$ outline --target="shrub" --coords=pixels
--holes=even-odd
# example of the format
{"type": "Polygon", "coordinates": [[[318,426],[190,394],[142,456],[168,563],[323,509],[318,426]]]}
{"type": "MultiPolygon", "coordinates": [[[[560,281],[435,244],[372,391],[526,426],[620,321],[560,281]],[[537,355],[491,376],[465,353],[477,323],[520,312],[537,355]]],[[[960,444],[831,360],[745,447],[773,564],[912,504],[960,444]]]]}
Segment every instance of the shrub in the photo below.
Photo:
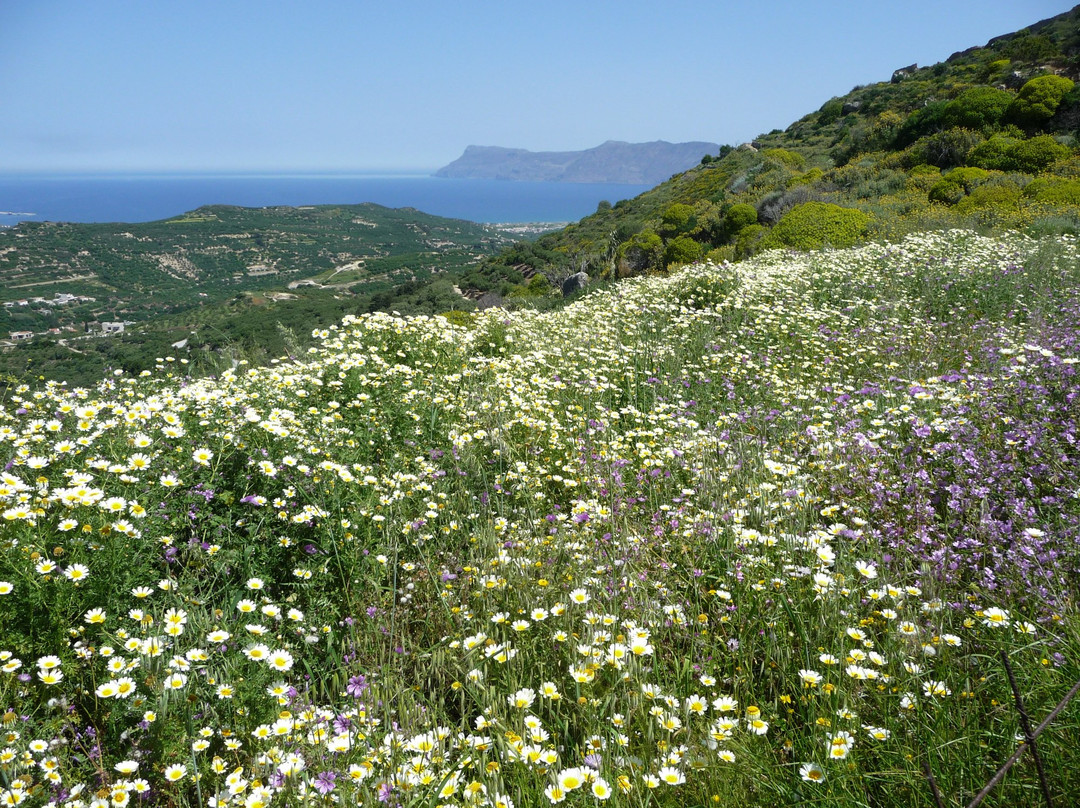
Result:
{"type": "Polygon", "coordinates": [[[775,192],[767,195],[760,200],[757,206],[757,220],[761,223],[767,225],[774,225],[782,218],[785,213],[797,205],[814,200],[815,195],[807,186],[797,186],[785,192],[775,192]]]}
{"type": "Polygon", "coordinates": [[[829,203],[813,201],[797,205],[785,214],[771,231],[766,235],[761,244],[763,248],[788,247],[800,250],[817,249],[827,245],[835,247],[848,247],[853,245],[867,234],[872,217],[860,210],[845,208],[829,203]]]}
{"type": "Polygon", "coordinates": [[[1033,174],[1042,171],[1055,162],[1069,157],[1072,152],[1069,148],[1059,143],[1051,135],[1041,135],[1028,139],[1017,139],[1002,135],[997,135],[972,149],[968,156],[968,163],[979,168],[1006,171],[1016,171],[1033,174]]]}
{"type": "Polygon", "coordinates": [[[1033,128],[1039,126],[1052,118],[1061,102],[1074,86],[1074,82],[1067,78],[1054,75],[1035,77],[1022,86],[1008,110],[1008,118],[1019,125],[1033,128]]]}
{"type": "Polygon", "coordinates": [[[943,123],[947,102],[940,101],[930,103],[910,115],[900,127],[894,144],[894,148],[904,148],[914,143],[921,137],[943,128],[943,123]]]}
{"type": "Polygon", "coordinates": [[[663,242],[659,235],[651,230],[644,230],[619,246],[617,253],[617,263],[620,277],[638,274],[660,268],[663,251],[663,242]]]}
{"type": "Polygon", "coordinates": [[[681,235],[671,240],[664,250],[663,259],[665,267],[692,263],[702,257],[704,250],[703,245],[686,235],[681,235]]]}
{"type": "Polygon", "coordinates": [[[1013,60],[1043,63],[1057,56],[1060,52],[1051,39],[1044,35],[1027,33],[1013,38],[1002,46],[1002,54],[1013,60]]]}
{"type": "Polygon", "coordinates": [[[758,215],[757,211],[752,205],[745,203],[739,203],[728,209],[725,215],[723,229],[727,239],[734,237],[747,226],[757,223],[758,215]]]}
{"type": "Polygon", "coordinates": [[[968,165],[984,169],[997,170],[1010,170],[1011,162],[1011,151],[1017,142],[1017,138],[997,134],[972,148],[967,157],[968,165]]]}
{"type": "Polygon", "coordinates": [[[805,167],[806,161],[804,156],[798,153],[782,148],[772,148],[764,151],[763,155],[767,158],[778,162],[790,169],[800,171],[805,167]]]}
{"type": "Polygon", "coordinates": [[[1057,205],[1075,205],[1080,206],[1080,180],[1068,180],[1053,178],[1039,178],[1028,184],[1023,191],[1023,197],[1038,202],[1044,202],[1057,205]]]}
{"type": "Polygon", "coordinates": [[[1045,169],[1053,163],[1071,156],[1071,149],[1059,143],[1051,135],[1041,135],[1027,140],[1017,142],[1011,151],[1012,163],[1011,170],[1020,171],[1027,173],[1036,173],[1045,169]]]}
{"type": "Polygon", "coordinates": [[[735,252],[737,257],[741,258],[746,257],[754,253],[767,232],[767,228],[760,224],[751,224],[739,231],[736,237],[735,244],[735,252]]]}
{"type": "Polygon", "coordinates": [[[477,317],[476,313],[460,310],[450,310],[441,313],[440,316],[452,325],[463,327],[473,327],[476,321],[477,317]]]}
{"type": "Polygon", "coordinates": [[[686,204],[676,203],[669,206],[661,215],[661,225],[659,229],[660,234],[666,237],[671,237],[689,232],[696,226],[696,219],[694,207],[686,204]]]}
{"type": "Polygon", "coordinates": [[[801,185],[811,185],[821,179],[824,175],[823,170],[817,166],[804,173],[792,177],[787,184],[789,188],[801,185]]]}
{"type": "Polygon", "coordinates": [[[917,162],[926,163],[942,168],[964,165],[969,152],[983,140],[982,136],[970,129],[952,128],[921,138],[913,147],[913,156],[917,162]]]}
{"type": "Polygon", "coordinates": [[[826,125],[837,120],[842,115],[843,104],[841,100],[834,98],[826,102],[819,110],[817,122],[820,125],[826,125]]]}
{"type": "Polygon", "coordinates": [[[1003,118],[1015,97],[1009,92],[990,87],[975,87],[964,92],[946,105],[943,118],[945,125],[952,127],[962,127],[975,130],[983,130],[997,126],[1003,118]]]}
{"type": "Polygon", "coordinates": [[[955,168],[946,174],[930,189],[929,196],[930,201],[940,202],[949,205],[955,205],[974,188],[990,176],[988,172],[980,168],[969,167],[955,168]]]}
{"type": "Polygon", "coordinates": [[[955,205],[956,212],[964,214],[980,210],[1012,211],[1017,208],[1021,195],[1021,187],[1014,182],[1010,181],[999,184],[984,184],[975,188],[955,205]]]}
{"type": "Polygon", "coordinates": [[[736,249],[734,245],[725,245],[708,251],[704,257],[709,263],[719,264],[734,261],[736,257],[736,249]]]}

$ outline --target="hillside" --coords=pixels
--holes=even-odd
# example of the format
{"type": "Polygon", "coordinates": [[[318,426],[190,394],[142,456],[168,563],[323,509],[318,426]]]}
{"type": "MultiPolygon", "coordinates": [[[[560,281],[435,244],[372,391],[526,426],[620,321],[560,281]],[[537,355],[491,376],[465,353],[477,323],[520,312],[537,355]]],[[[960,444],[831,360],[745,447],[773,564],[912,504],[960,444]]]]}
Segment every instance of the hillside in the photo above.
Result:
{"type": "MultiPolygon", "coordinates": [[[[225,370],[217,379],[193,380],[169,361],[142,377],[121,374],[94,388],[15,389],[0,410],[0,700],[4,704],[0,804],[64,808],[147,805],[181,808],[320,805],[501,807],[572,806],[905,808],[933,805],[927,769],[949,805],[966,805],[1006,758],[1026,746],[1010,679],[1034,721],[1042,721],[1080,678],[1080,497],[1076,402],[1080,396],[1080,254],[1075,237],[984,237],[958,231],[802,255],[773,250],[745,261],[628,280],[551,313],[488,311],[456,319],[366,314],[318,331],[318,346],[295,361],[225,370]]],[[[1080,790],[1080,699],[1072,700],[1037,742],[1047,789],[1056,805],[1076,805],[1080,790]]],[[[1038,805],[1039,774],[1028,755],[992,793],[992,806],[1038,805]]]]}
{"type": "Polygon", "coordinates": [[[25,223],[0,231],[0,329],[5,349],[0,354],[0,374],[30,374],[91,384],[110,366],[136,371],[153,366],[156,357],[178,352],[171,346],[180,342],[183,354],[214,360],[223,347],[238,355],[268,359],[292,348],[267,321],[272,319],[305,338],[314,327],[338,321],[343,315],[398,303],[403,310],[427,310],[424,305],[409,306],[410,290],[421,288],[437,310],[460,307],[462,298],[452,290],[453,281],[431,282],[464,273],[511,241],[494,227],[431,216],[412,209],[391,209],[372,204],[258,208],[208,206],[162,221],[132,224],[25,223]]]}
{"type": "Polygon", "coordinates": [[[468,146],[461,157],[436,171],[436,177],[562,182],[648,184],[658,183],[698,163],[703,155],[716,151],[719,144],[702,142],[670,143],[661,140],[649,143],[630,143],[619,141],[607,141],[599,146],[583,151],[555,152],[532,152],[527,150],[501,147],[468,146]]]}
{"type": "Polygon", "coordinates": [[[1074,10],[955,54],[940,64],[899,68],[889,80],[856,87],[844,96],[829,99],[787,128],[766,133],[738,147],[726,146],[691,168],[634,199],[600,207],[596,214],[530,245],[520,245],[488,263],[493,270],[529,266],[555,279],[585,268],[595,279],[659,271],[708,255],[716,260],[738,259],[766,248],[840,246],[928,229],[962,226],[984,230],[1019,229],[1031,232],[1080,231],[1080,160],[1077,156],[1080,97],[1080,11],[1074,10]]]}

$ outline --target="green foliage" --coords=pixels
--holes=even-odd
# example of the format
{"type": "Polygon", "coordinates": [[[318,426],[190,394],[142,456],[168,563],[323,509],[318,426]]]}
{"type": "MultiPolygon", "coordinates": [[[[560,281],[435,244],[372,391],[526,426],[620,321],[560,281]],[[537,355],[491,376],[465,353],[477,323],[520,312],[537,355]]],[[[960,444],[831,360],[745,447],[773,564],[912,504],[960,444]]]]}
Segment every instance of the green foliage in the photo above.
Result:
{"type": "Polygon", "coordinates": [[[850,247],[866,236],[872,217],[862,211],[823,202],[811,201],[796,206],[786,213],[762,241],[761,248],[786,247],[801,250],[819,249],[824,246],[841,247],[850,247]]]}
{"type": "Polygon", "coordinates": [[[806,165],[806,158],[800,154],[787,149],[779,148],[766,149],[762,152],[763,156],[771,160],[777,161],[789,169],[796,171],[800,171],[804,169],[806,165]]]}
{"type": "Polygon", "coordinates": [[[930,189],[929,196],[931,201],[952,205],[957,203],[976,186],[987,179],[990,175],[985,169],[973,167],[961,167],[948,172],[930,189]]]}
{"type": "Polygon", "coordinates": [[[930,164],[944,169],[964,164],[970,151],[983,140],[981,135],[969,129],[954,127],[919,139],[912,148],[913,159],[917,162],[930,164]]]}
{"type": "Polygon", "coordinates": [[[477,316],[475,312],[471,312],[460,310],[449,310],[439,315],[451,325],[462,327],[471,327],[475,324],[477,316]]]}
{"type": "Polygon", "coordinates": [[[743,258],[753,254],[758,248],[768,231],[764,225],[755,223],[746,226],[740,230],[737,234],[735,242],[735,251],[736,257],[743,258]]]}
{"type": "Polygon", "coordinates": [[[1044,170],[1057,161],[1066,159],[1072,154],[1072,150],[1057,142],[1051,135],[1039,135],[1015,144],[1011,151],[1012,164],[1010,169],[1027,173],[1036,173],[1044,170]]]}
{"type": "Polygon", "coordinates": [[[1065,97],[1074,87],[1074,82],[1062,76],[1046,75],[1034,78],[1023,85],[1008,110],[1008,118],[1019,125],[1026,127],[1036,127],[1050,120],[1065,97]]]}
{"type": "Polygon", "coordinates": [[[920,138],[944,128],[948,102],[938,101],[927,104],[909,115],[899,129],[894,144],[894,148],[904,148],[914,143],[920,138]]]}
{"type": "Polygon", "coordinates": [[[1013,94],[1003,90],[986,86],[970,88],[945,106],[943,118],[943,124],[949,127],[960,127],[975,130],[983,130],[995,127],[1001,122],[1014,98],[1013,94]]]}
{"type": "Polygon", "coordinates": [[[826,102],[818,111],[817,123],[822,126],[835,122],[842,115],[843,103],[839,98],[834,98],[826,102]]]}
{"type": "Polygon", "coordinates": [[[1044,170],[1057,161],[1065,159],[1071,155],[1072,150],[1057,142],[1055,138],[1049,135],[1040,135],[1027,139],[1020,139],[1002,135],[996,135],[974,147],[968,154],[968,164],[976,167],[1003,171],[1015,171],[1033,174],[1044,170]]]}
{"type": "Polygon", "coordinates": [[[739,203],[731,206],[726,212],[724,219],[724,231],[727,240],[734,237],[748,226],[757,223],[758,216],[756,208],[752,205],[745,203],[739,203]]]}
{"type": "Polygon", "coordinates": [[[697,224],[694,206],[686,204],[677,203],[668,207],[661,216],[661,226],[659,232],[662,236],[669,238],[690,232],[697,224]]]}
{"type": "Polygon", "coordinates": [[[1023,190],[1023,197],[1037,202],[1043,202],[1058,205],[1080,206],[1080,180],[1070,179],[1044,178],[1038,178],[1027,185],[1023,190]]]}
{"type": "Polygon", "coordinates": [[[665,247],[663,257],[664,266],[669,267],[691,263],[701,258],[705,251],[703,245],[686,235],[681,235],[671,240],[665,247]]]}
{"type": "Polygon", "coordinates": [[[956,203],[956,211],[964,215],[978,211],[989,210],[1000,212],[1006,212],[1017,208],[1021,197],[1021,188],[1015,181],[1008,180],[1001,182],[989,182],[976,186],[965,196],[956,203]]]}
{"type": "Polygon", "coordinates": [[[1001,52],[1011,60],[1033,63],[1041,63],[1052,59],[1059,54],[1059,50],[1055,43],[1045,35],[1027,33],[1011,38],[1003,47],[1001,52]]]}
{"type": "Polygon", "coordinates": [[[662,265],[664,247],[663,240],[654,230],[644,230],[619,246],[617,253],[617,266],[620,277],[637,275],[659,269],[662,265]]]}
{"type": "Polygon", "coordinates": [[[787,184],[788,189],[799,185],[808,186],[812,185],[821,179],[824,175],[824,171],[819,167],[815,167],[805,172],[791,177],[787,184]]]}
{"type": "Polygon", "coordinates": [[[971,166],[992,170],[1011,170],[1012,160],[1012,151],[1018,139],[1007,135],[997,134],[972,148],[968,154],[966,162],[971,166]]]}

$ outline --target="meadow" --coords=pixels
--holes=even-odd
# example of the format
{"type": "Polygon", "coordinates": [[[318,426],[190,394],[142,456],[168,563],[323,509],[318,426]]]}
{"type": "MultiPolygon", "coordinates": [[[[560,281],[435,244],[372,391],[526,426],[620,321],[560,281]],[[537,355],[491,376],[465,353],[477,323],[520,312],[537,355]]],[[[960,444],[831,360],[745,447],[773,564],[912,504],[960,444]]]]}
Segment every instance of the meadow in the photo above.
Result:
{"type": "MultiPolygon", "coordinates": [[[[668,276],[626,279],[553,312],[487,310],[454,318],[369,314],[321,331],[307,356],[194,380],[169,356],[141,376],[115,375],[96,388],[13,389],[0,413],[0,805],[105,806],[654,806],[933,806],[924,768],[932,770],[947,805],[964,805],[1024,739],[1001,654],[1006,653],[1035,724],[1080,680],[1080,624],[1075,603],[1080,570],[1080,249],[1073,236],[989,238],[956,229],[844,250],[765,252],[737,264],[696,264],[668,276]]],[[[1038,743],[1051,791],[1065,805],[1080,795],[1079,701],[1070,703],[1038,743]]],[[[1039,805],[1039,780],[1028,754],[983,804],[1039,805]]]]}

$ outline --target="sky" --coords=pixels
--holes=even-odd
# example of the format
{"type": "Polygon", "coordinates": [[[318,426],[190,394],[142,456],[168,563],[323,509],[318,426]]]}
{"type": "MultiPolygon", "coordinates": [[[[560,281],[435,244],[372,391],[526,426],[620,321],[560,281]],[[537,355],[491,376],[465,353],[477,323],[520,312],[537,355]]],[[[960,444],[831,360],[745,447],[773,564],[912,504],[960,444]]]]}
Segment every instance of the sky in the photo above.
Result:
{"type": "Polygon", "coordinates": [[[342,172],[434,169],[453,160],[470,144],[516,147],[538,151],[587,149],[608,140],[739,143],[788,124],[859,85],[888,80],[895,69],[913,63],[926,65],[1071,8],[1068,3],[1033,0],[780,1],[600,0],[456,0],[0,0],[0,173],[207,172],[342,172]]]}

